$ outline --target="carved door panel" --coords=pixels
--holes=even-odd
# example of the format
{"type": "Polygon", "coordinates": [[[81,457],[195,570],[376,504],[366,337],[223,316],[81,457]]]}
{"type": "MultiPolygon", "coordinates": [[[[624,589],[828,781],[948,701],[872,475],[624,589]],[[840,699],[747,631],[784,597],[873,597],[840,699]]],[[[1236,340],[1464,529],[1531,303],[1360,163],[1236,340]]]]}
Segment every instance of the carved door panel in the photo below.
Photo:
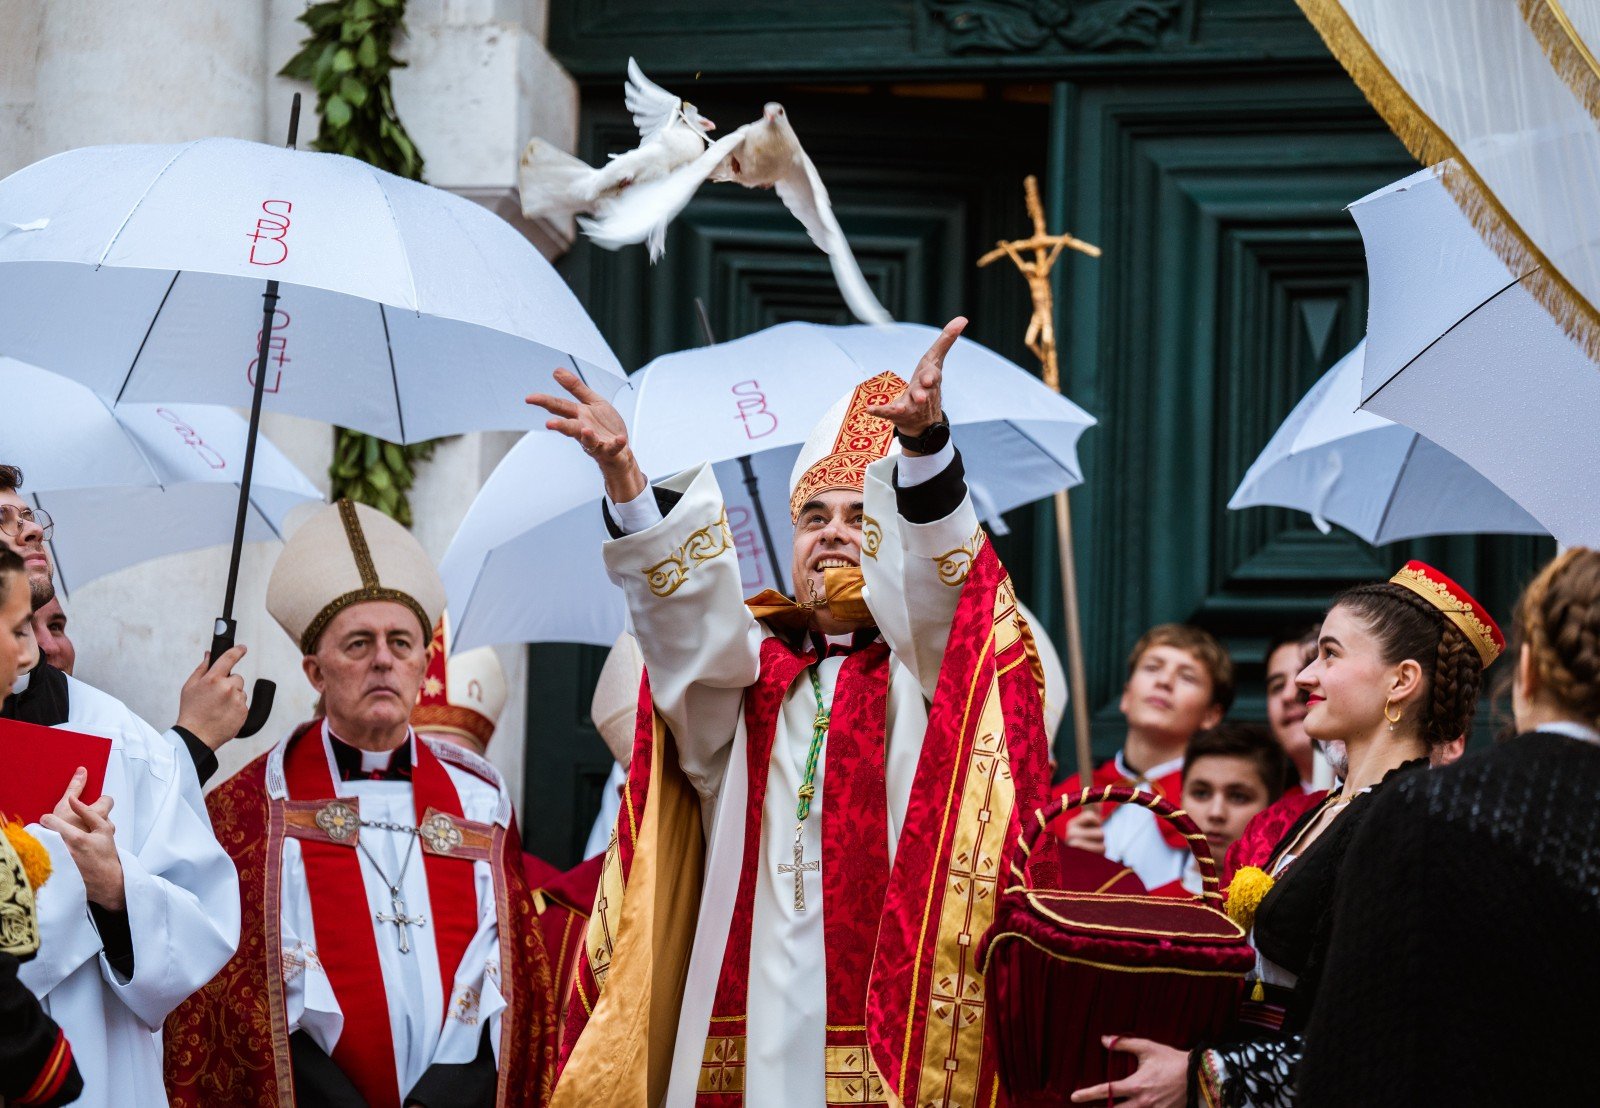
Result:
{"type": "Polygon", "coordinates": [[[1341,531],[1322,536],[1303,513],[1274,509],[1226,510],[1229,497],[1276,427],[1321,374],[1365,334],[1367,293],[1363,246],[1344,205],[1415,167],[1342,75],[1319,78],[1177,79],[1065,86],[1056,118],[1066,171],[1059,197],[1065,225],[1106,249],[1103,262],[1073,260],[1065,274],[1064,363],[1068,391],[1104,421],[1083,443],[1087,484],[1074,495],[1097,745],[1109,751],[1121,737],[1116,702],[1125,674],[1126,652],[1145,627],[1166,620],[1193,620],[1218,634],[1241,667],[1241,694],[1235,715],[1262,719],[1261,654],[1273,633],[1318,617],[1332,592],[1349,582],[1386,577],[1409,556],[1435,560],[1502,614],[1549,544],[1526,538],[1460,536],[1373,547],[1341,531]]]}

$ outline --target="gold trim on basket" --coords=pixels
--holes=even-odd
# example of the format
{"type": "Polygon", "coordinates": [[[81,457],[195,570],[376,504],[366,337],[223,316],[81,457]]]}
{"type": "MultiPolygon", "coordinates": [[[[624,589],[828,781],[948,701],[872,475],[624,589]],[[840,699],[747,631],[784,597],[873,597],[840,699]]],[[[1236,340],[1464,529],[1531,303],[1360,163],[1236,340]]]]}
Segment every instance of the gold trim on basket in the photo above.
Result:
{"type": "MultiPolygon", "coordinates": [[[[1230,936],[1213,932],[1167,931],[1148,928],[1131,928],[1126,926],[1097,924],[1069,919],[1050,910],[1038,900],[1038,894],[1050,890],[1027,890],[1026,900],[1039,913],[1063,925],[1093,931],[1152,936],[1164,938],[1181,938],[1226,941],[1230,936]]],[[[1184,905],[1196,906],[1214,913],[1238,933],[1233,938],[1243,938],[1245,933],[1234,921],[1207,905],[1196,901],[1152,895],[1081,893],[1064,894],[1066,898],[1074,901],[1098,903],[1108,901],[1128,902],[1133,901],[1161,906],[1184,905]]]]}
{"type": "Polygon", "coordinates": [[[993,936],[986,949],[982,972],[987,974],[995,950],[1005,938],[1016,939],[1033,947],[1054,960],[1122,973],[1150,974],[1159,973],[1198,977],[1215,977],[1243,979],[1249,971],[1248,967],[1236,971],[1220,970],[1195,970],[1161,967],[1132,967],[1107,963],[1061,954],[1045,947],[1032,937],[1018,932],[1006,931],[993,936]]]}
{"type": "Polygon", "coordinates": [[[1295,0],[1300,8],[1362,93],[1412,155],[1427,166],[1453,158],[1441,174],[1441,182],[1485,242],[1573,341],[1577,342],[1591,360],[1600,360],[1600,313],[1560,274],[1500,203],[1446,133],[1416,103],[1390,71],[1337,0],[1295,0]]]}

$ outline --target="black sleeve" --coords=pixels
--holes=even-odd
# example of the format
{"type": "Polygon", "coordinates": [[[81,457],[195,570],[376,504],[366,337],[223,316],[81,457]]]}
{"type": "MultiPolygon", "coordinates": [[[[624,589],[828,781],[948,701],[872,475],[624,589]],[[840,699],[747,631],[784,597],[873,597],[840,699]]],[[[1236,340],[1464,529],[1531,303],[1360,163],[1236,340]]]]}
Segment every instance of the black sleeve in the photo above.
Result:
{"type": "Polygon", "coordinates": [[[0,1099],[13,1104],[31,1090],[39,1090],[29,1104],[51,1108],[76,1100],[82,1091],[82,1080],[71,1051],[58,1026],[43,1010],[39,1001],[18,978],[19,959],[0,952],[0,1057],[0,1099]]]}
{"type": "Polygon", "coordinates": [[[898,465],[894,477],[898,512],[901,517],[912,523],[932,523],[945,518],[959,507],[966,495],[967,489],[964,478],[964,465],[959,452],[955,450],[953,459],[941,472],[923,483],[907,488],[898,485],[898,465]]]}
{"type": "Polygon", "coordinates": [[[435,1064],[429,1067],[404,1100],[406,1104],[416,1103],[428,1108],[493,1108],[497,1093],[497,1071],[487,1026],[481,1038],[477,1057],[468,1064],[435,1064]]]}
{"type": "Polygon", "coordinates": [[[367,1108],[365,1100],[350,1079],[333,1060],[303,1029],[293,1033],[289,1039],[296,1103],[304,1108],[367,1108]]]}
{"type": "MultiPolygon", "coordinates": [[[[651,485],[651,491],[654,495],[658,510],[663,517],[669,514],[682,498],[682,494],[651,485]]],[[[602,498],[601,505],[605,526],[611,539],[623,538],[626,534],[613,518],[606,500],[602,498]]]]}
{"type": "Polygon", "coordinates": [[[218,758],[212,750],[188,729],[175,724],[172,729],[181,737],[195,768],[199,782],[202,787],[215,775],[219,766],[218,758]]]}
{"type": "Polygon", "coordinates": [[[135,966],[127,909],[111,910],[91,902],[88,906],[92,920],[101,939],[104,953],[111,967],[124,982],[132,980],[135,966]]]}

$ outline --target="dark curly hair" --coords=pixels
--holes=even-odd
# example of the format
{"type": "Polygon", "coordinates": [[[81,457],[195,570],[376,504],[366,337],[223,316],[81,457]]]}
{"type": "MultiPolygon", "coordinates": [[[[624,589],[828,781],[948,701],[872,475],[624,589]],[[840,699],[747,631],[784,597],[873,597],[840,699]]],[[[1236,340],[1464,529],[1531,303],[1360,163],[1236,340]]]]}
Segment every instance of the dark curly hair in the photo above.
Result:
{"type": "Polygon", "coordinates": [[[7,464],[0,464],[0,491],[13,491],[21,487],[23,480],[23,472],[19,467],[7,464]]]}
{"type": "Polygon", "coordinates": [[[1426,690],[1420,700],[1419,734],[1431,748],[1452,741],[1469,731],[1475,712],[1483,677],[1483,665],[1477,650],[1463,632],[1440,610],[1420,596],[1398,585],[1386,582],[1358,585],[1338,594],[1330,608],[1344,608],[1356,616],[1378,640],[1385,664],[1394,664],[1406,659],[1415,660],[1421,667],[1426,690]]]}

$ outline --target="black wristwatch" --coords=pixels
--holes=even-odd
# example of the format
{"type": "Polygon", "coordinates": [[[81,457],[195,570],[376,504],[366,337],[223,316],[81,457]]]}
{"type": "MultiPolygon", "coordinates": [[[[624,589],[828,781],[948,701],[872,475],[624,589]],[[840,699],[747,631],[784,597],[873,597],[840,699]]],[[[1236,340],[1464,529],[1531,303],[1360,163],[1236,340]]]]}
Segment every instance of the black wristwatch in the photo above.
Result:
{"type": "Polygon", "coordinates": [[[896,430],[896,436],[903,450],[923,455],[931,455],[939,452],[950,440],[950,426],[946,415],[941,411],[939,419],[924,430],[920,436],[910,437],[896,430]]]}

